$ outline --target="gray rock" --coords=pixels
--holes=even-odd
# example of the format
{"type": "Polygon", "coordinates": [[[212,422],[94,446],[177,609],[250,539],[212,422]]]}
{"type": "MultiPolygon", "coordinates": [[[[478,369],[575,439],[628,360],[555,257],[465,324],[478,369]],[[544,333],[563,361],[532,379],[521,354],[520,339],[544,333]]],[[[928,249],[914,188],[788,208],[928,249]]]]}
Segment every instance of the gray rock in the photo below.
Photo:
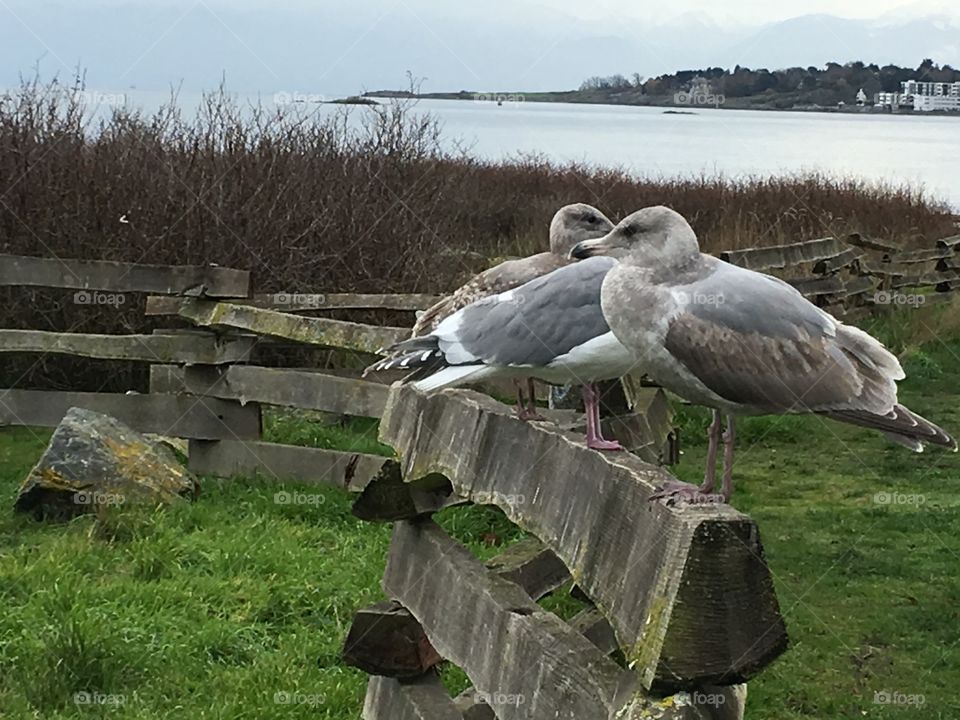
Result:
{"type": "Polygon", "coordinates": [[[65,519],[106,506],[133,503],[148,503],[173,502],[184,496],[195,497],[200,488],[194,477],[183,467],[169,448],[151,441],[112,417],[81,408],[71,408],[55,431],[45,452],[21,486],[14,507],[15,511],[32,513],[37,516],[65,519]]]}

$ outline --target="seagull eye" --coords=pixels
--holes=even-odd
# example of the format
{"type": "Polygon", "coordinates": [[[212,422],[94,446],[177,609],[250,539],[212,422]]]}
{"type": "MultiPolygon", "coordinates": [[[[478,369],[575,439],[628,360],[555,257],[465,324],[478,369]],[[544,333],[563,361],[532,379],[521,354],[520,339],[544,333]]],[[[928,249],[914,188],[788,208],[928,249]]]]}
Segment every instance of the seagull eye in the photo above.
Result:
{"type": "Polygon", "coordinates": [[[588,222],[592,224],[596,223],[598,221],[597,217],[593,215],[590,215],[586,217],[587,221],[588,222]]]}

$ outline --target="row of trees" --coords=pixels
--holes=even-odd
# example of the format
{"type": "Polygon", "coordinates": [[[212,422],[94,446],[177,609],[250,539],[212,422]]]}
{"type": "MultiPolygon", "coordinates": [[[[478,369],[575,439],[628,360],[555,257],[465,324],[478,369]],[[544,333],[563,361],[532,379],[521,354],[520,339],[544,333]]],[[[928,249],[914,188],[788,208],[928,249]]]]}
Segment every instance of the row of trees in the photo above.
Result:
{"type": "Polygon", "coordinates": [[[629,78],[619,74],[606,77],[591,77],[581,84],[580,90],[635,91],[648,95],[668,95],[689,89],[691,81],[698,76],[708,80],[713,91],[730,98],[751,96],[769,92],[780,94],[809,94],[818,91],[831,92],[843,97],[855,95],[861,87],[869,97],[880,91],[899,91],[903,81],[914,79],[938,82],[960,82],[960,71],[946,64],[941,66],[926,58],[917,68],[908,68],[895,65],[880,66],[859,61],[842,64],[831,62],[822,67],[795,67],[771,71],[766,69],[752,69],[738,65],[732,70],[715,67],[693,70],[685,70],[644,80],[639,74],[635,73],[629,78]]]}

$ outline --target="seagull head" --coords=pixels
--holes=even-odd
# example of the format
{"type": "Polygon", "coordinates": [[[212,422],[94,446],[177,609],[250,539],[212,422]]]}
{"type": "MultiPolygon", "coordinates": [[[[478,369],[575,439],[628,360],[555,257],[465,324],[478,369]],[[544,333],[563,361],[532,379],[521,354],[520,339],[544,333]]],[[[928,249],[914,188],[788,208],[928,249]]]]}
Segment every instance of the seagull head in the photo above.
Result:
{"type": "Polygon", "coordinates": [[[561,207],[554,215],[550,228],[550,252],[563,257],[567,257],[572,247],[582,241],[602,237],[610,232],[614,227],[613,223],[600,211],[594,207],[583,203],[577,203],[561,207]]]}
{"type": "Polygon", "coordinates": [[[570,250],[569,256],[575,260],[604,255],[634,264],[647,266],[682,261],[700,252],[695,233],[682,215],[664,206],[654,206],[637,211],[627,216],[603,237],[581,241],[570,250]]]}

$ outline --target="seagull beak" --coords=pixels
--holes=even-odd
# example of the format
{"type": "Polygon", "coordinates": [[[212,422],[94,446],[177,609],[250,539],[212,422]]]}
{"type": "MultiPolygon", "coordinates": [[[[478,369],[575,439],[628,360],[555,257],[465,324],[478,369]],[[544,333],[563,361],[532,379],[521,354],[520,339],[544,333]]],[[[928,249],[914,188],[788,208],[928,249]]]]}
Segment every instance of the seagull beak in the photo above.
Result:
{"type": "Polygon", "coordinates": [[[579,260],[606,254],[608,248],[603,242],[604,238],[583,241],[574,246],[569,253],[569,258],[579,260]]]}

